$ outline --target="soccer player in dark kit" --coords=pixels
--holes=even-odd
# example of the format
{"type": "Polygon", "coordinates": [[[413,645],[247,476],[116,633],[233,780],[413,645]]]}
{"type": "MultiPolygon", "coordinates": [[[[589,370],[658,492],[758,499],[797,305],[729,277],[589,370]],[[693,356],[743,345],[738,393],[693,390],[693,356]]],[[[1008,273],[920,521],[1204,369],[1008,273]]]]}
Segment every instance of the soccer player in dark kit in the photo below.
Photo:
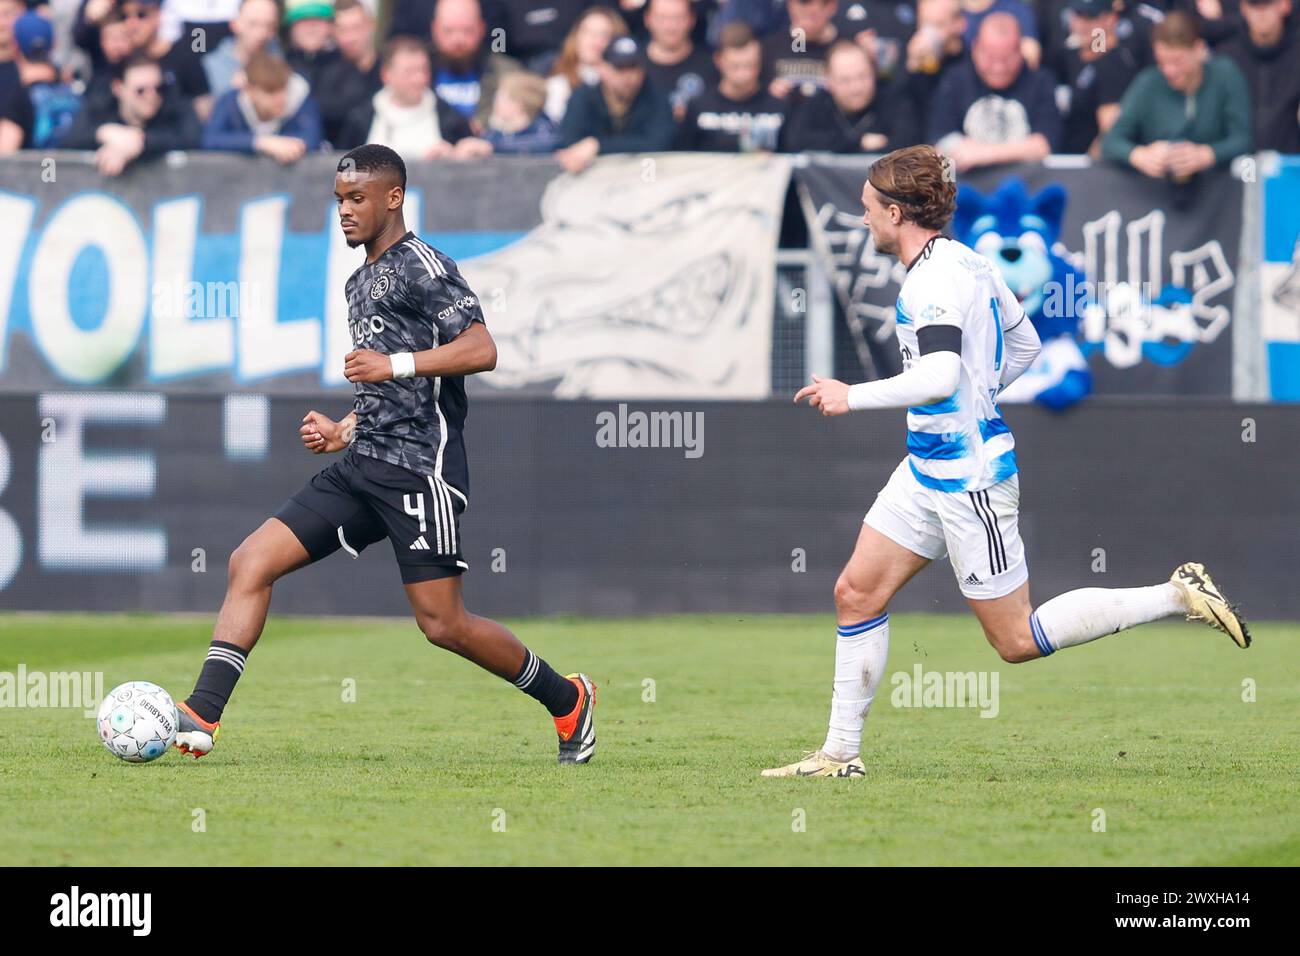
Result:
{"type": "Polygon", "coordinates": [[[499,623],[469,613],[463,605],[460,575],[469,568],[462,556],[458,519],[467,506],[468,474],[462,432],[468,406],[462,376],[494,369],[497,351],[477,299],[451,259],[421,241],[404,223],[405,164],[395,151],[380,145],[363,145],[344,155],[337,166],[335,194],[341,227],[349,247],[364,245],[367,258],[345,284],[354,349],[346,356],[345,377],[355,385],[354,410],[338,423],[314,410],[305,415],[300,431],[305,447],[316,454],[346,451],[342,458],[316,475],[238,547],[230,558],[227,590],[207,656],[192,695],[178,705],[180,724],[175,746],[196,758],[210,752],[218,736],[220,718],[264,626],[274,583],[281,577],[342,549],[355,558],[367,545],[389,538],[416,621],[430,642],[465,657],[543,703],[554,719],[559,739],[559,764],[581,764],[592,759],[596,741],[593,718],[595,686],[585,674],[562,677],[499,623]]]}

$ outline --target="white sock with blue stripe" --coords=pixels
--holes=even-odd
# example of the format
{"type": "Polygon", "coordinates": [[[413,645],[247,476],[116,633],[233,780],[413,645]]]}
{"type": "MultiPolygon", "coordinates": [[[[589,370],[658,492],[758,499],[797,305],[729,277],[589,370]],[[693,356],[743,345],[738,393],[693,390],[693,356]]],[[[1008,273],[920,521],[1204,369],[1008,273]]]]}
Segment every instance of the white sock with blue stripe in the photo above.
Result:
{"type": "Polygon", "coordinates": [[[828,733],[822,752],[835,759],[846,760],[859,755],[863,725],[885,668],[888,650],[888,613],[853,625],[840,625],[837,630],[835,679],[828,733]]]}
{"type": "Polygon", "coordinates": [[[1183,592],[1173,582],[1155,586],[1123,589],[1084,588],[1068,592],[1053,598],[1039,607],[1030,616],[1031,632],[1041,654],[1046,656],[1058,649],[1082,644],[1141,624],[1177,614],[1186,614],[1187,606],[1183,592]]]}

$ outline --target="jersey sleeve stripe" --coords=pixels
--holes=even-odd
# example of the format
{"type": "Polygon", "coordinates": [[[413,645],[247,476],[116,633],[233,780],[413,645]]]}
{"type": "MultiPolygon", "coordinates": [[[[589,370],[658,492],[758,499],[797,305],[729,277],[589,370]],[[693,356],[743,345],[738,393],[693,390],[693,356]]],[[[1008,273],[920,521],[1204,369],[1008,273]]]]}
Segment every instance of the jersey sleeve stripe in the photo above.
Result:
{"type": "Polygon", "coordinates": [[[446,270],[432,253],[432,251],[417,238],[408,241],[407,245],[417,256],[425,266],[431,277],[438,279],[446,277],[446,270]]]}
{"type": "Polygon", "coordinates": [[[439,258],[435,250],[416,236],[415,243],[419,249],[423,253],[440,275],[445,277],[448,273],[447,269],[439,258]]]}

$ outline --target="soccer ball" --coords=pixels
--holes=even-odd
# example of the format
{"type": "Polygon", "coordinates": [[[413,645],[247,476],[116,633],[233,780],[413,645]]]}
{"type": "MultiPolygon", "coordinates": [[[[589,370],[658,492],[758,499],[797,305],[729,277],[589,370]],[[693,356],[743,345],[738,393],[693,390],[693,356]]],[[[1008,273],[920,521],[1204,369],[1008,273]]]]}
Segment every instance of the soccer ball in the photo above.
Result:
{"type": "Polygon", "coordinates": [[[98,731],[101,740],[109,751],[123,760],[142,763],[151,761],[163,755],[174,742],[178,726],[177,710],[173,700],[163,688],[148,681],[131,681],[116,687],[101,703],[98,713],[98,731]]]}

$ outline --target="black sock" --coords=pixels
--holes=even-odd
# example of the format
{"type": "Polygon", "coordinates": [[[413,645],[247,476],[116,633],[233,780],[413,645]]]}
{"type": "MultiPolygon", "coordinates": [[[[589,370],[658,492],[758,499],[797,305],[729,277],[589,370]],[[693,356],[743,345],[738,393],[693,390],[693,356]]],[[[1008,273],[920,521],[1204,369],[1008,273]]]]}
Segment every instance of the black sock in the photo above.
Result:
{"type": "Polygon", "coordinates": [[[244,668],[247,652],[238,646],[230,643],[214,640],[211,645],[194,690],[185,703],[202,719],[209,722],[215,722],[219,720],[226,705],[244,668]]]}
{"type": "Polygon", "coordinates": [[[513,681],[515,686],[544,705],[553,717],[564,717],[573,711],[578,701],[578,689],[574,683],[555,672],[545,661],[526,649],[526,658],[520,671],[513,681]]]}

